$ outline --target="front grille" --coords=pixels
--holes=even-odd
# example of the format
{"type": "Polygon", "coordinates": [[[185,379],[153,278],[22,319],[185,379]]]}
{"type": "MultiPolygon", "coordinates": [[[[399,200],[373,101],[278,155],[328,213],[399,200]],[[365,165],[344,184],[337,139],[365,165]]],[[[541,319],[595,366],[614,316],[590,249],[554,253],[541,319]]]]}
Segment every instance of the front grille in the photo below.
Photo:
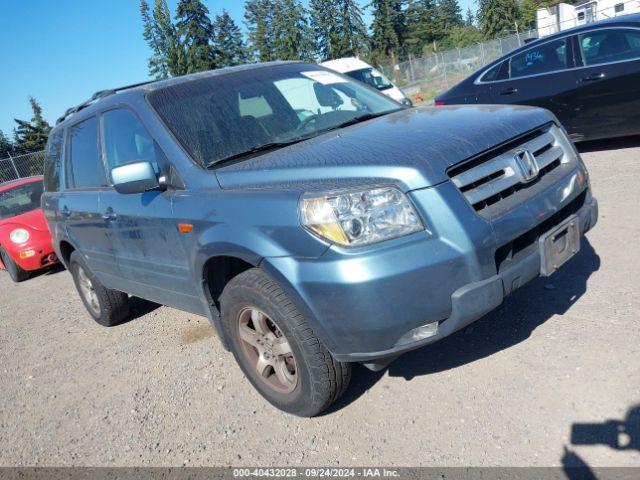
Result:
{"type": "Polygon", "coordinates": [[[467,200],[480,215],[487,217],[498,208],[502,202],[508,203],[511,208],[515,202],[504,202],[520,191],[535,188],[544,178],[563,164],[570,164],[576,157],[567,136],[554,124],[550,124],[470,160],[449,170],[448,173],[452,181],[459,189],[467,200]]]}

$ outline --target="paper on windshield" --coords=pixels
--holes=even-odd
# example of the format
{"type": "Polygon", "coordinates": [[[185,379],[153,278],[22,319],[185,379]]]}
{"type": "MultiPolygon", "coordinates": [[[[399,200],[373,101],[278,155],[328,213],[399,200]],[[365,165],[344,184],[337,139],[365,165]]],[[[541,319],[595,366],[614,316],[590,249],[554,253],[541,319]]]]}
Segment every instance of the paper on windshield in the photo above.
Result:
{"type": "Polygon", "coordinates": [[[318,71],[305,71],[300,73],[308,78],[324,85],[328,85],[338,83],[346,83],[346,80],[335,74],[327,71],[320,70],[318,71]]]}

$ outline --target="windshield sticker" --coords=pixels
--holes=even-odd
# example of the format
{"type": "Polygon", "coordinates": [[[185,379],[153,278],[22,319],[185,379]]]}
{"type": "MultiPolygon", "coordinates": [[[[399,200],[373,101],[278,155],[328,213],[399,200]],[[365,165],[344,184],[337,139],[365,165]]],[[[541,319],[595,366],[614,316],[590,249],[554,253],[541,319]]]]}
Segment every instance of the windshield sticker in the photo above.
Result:
{"type": "Polygon", "coordinates": [[[328,85],[338,83],[346,83],[346,80],[333,73],[326,71],[319,70],[321,71],[308,71],[300,72],[302,75],[308,78],[324,85],[328,85]]]}

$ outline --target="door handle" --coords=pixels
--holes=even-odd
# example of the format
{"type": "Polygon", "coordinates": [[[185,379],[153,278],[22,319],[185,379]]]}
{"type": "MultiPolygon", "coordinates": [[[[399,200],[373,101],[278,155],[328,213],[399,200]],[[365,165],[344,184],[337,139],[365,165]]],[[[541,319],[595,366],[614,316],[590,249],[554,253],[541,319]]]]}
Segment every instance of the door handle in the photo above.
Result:
{"type": "Polygon", "coordinates": [[[601,73],[596,73],[582,78],[580,82],[592,82],[601,80],[605,78],[607,73],[603,72],[599,72],[601,73]]]}
{"type": "Polygon", "coordinates": [[[105,220],[111,221],[117,219],[117,215],[113,209],[112,207],[108,207],[104,214],[100,215],[105,220]]]}
{"type": "Polygon", "coordinates": [[[71,216],[71,212],[66,205],[65,205],[61,211],[61,214],[65,217],[69,217],[71,216]]]}
{"type": "Polygon", "coordinates": [[[503,90],[498,94],[503,95],[510,95],[514,94],[518,92],[518,89],[514,87],[503,90]]]}

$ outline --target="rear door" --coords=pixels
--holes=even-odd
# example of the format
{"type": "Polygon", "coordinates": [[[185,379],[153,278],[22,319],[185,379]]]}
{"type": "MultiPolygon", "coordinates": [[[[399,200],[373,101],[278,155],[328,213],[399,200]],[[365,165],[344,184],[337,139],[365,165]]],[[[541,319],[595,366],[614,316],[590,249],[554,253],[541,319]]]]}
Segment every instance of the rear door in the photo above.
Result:
{"type": "Polygon", "coordinates": [[[114,275],[117,269],[110,242],[105,231],[106,222],[100,211],[100,192],[107,186],[104,167],[99,154],[98,135],[98,120],[95,115],[72,125],[68,129],[65,152],[65,190],[58,195],[57,212],[65,226],[66,235],[71,242],[84,256],[91,270],[102,280],[108,275],[114,275]]]}
{"type": "Polygon", "coordinates": [[[571,118],[571,109],[570,100],[575,84],[572,71],[574,64],[572,44],[568,36],[538,44],[512,56],[506,60],[503,67],[505,79],[490,83],[492,103],[505,104],[514,104],[538,106],[551,110],[563,124],[569,122],[571,118]]]}
{"type": "Polygon", "coordinates": [[[592,30],[576,35],[575,40],[579,68],[573,72],[575,85],[574,131],[570,132],[578,139],[585,138],[597,138],[619,136],[640,133],[640,49],[640,29],[619,27],[592,30]]]}

